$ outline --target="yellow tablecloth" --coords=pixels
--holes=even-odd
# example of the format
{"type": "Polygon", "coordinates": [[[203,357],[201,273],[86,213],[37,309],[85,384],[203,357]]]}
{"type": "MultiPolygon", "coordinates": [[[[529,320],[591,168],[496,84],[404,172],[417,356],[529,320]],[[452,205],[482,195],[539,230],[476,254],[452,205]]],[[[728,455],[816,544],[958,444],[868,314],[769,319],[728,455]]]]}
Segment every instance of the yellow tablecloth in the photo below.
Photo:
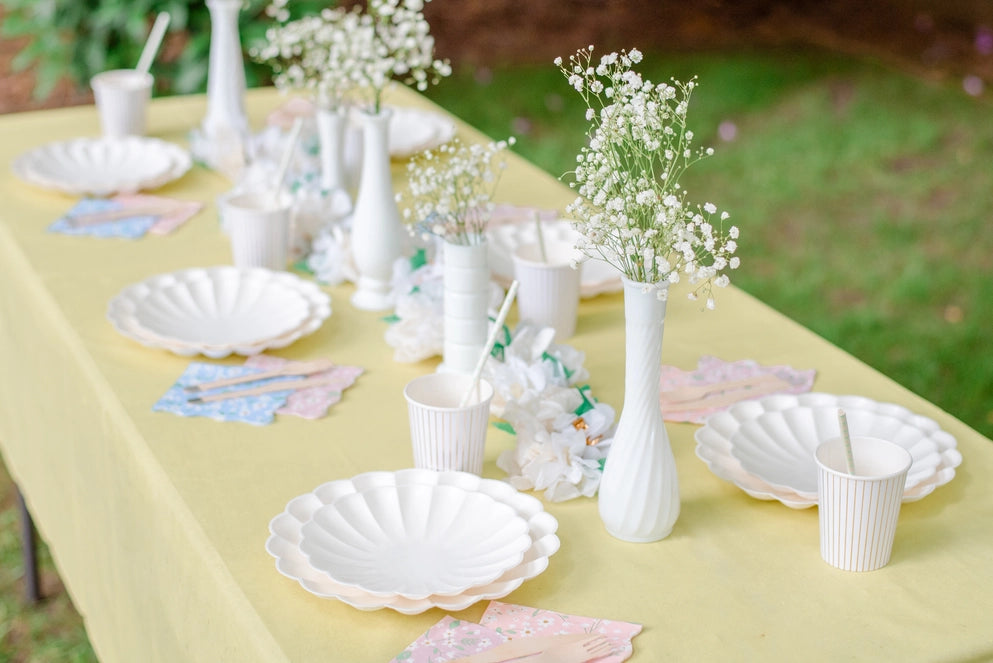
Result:
{"type": "MultiPolygon", "coordinates": [[[[388,611],[362,612],[333,600],[320,600],[278,574],[263,547],[269,521],[292,498],[326,481],[376,469],[394,470],[412,464],[402,387],[411,377],[433,370],[434,362],[395,364],[379,314],[356,311],[349,304],[350,285],[332,289],[334,314],[319,331],[276,354],[293,360],[324,355],[368,370],[323,420],[284,418],[264,428],[154,413],[150,409],[190,360],[143,347],[117,334],[105,318],[106,303],[123,287],[156,273],[229,262],[229,247],[219,230],[213,200],[230,185],[221,176],[198,167],[160,193],[208,202],[208,209],[172,236],[117,241],[45,233],[46,226],[72,205],[72,198],[23,184],[9,171],[0,176],[0,440],[4,460],[23,491],[102,661],[184,662],[387,661],[443,616],[437,609],[414,617],[388,611]]],[[[635,641],[635,661],[828,660],[993,660],[993,444],[953,418],[741,291],[728,289],[712,314],[680,299],[670,303],[665,330],[664,361],[690,369],[701,354],[818,369],[815,389],[899,403],[936,420],[957,438],[965,460],[954,481],[902,510],[891,564],[875,573],[855,574],[835,570],[819,559],[816,509],[799,511],[751,498],[715,476],[694,456],[693,425],[669,425],[681,481],[682,513],[669,539],[653,544],[628,544],[609,537],[598,520],[594,499],[546,505],[559,520],[562,545],[546,572],[506,597],[506,601],[570,613],[639,622],[646,628],[635,641]]],[[[617,295],[584,301],[574,345],[585,351],[595,395],[620,409],[623,389],[622,309],[617,295]]],[[[0,162],[45,142],[99,133],[96,111],[85,107],[0,117],[0,162]]],[[[561,208],[572,195],[554,179],[516,158],[501,184],[500,197],[508,202],[561,208]]],[[[155,100],[149,116],[150,134],[181,143],[206,114],[204,98],[155,100]]],[[[255,128],[282,99],[269,90],[250,92],[247,102],[255,128]]],[[[494,459],[513,439],[491,429],[484,475],[502,478],[494,459]]],[[[456,616],[476,621],[486,605],[482,602],[456,616]]],[[[426,104],[412,94],[398,93],[400,103],[426,104]]]]}

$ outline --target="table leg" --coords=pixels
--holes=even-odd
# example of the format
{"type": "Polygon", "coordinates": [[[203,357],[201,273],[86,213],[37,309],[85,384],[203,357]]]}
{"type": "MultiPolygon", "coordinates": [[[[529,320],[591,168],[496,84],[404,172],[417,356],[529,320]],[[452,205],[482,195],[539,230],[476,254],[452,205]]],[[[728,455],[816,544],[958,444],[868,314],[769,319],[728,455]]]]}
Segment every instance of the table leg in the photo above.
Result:
{"type": "Polygon", "coordinates": [[[22,494],[18,488],[16,493],[21,522],[22,553],[24,565],[25,595],[28,602],[35,603],[40,600],[39,576],[37,562],[37,544],[36,533],[33,521],[24,501],[22,494]]]}

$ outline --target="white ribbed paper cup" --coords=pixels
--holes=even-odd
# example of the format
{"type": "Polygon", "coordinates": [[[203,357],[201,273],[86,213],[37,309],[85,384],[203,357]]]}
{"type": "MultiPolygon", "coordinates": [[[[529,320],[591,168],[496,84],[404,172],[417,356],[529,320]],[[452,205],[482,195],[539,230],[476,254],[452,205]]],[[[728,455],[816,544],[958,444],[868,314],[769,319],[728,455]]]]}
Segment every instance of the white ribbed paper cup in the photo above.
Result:
{"type": "Polygon", "coordinates": [[[538,243],[521,245],[513,255],[515,279],[519,282],[517,301],[519,319],[530,321],[540,326],[555,328],[555,339],[560,342],[571,337],[576,328],[581,276],[581,264],[574,270],[571,265],[580,256],[571,242],[549,241],[544,244],[547,262],[543,261],[538,243]]]}
{"type": "Polygon", "coordinates": [[[819,468],[818,483],[818,498],[821,556],[826,562],[840,569],[859,572],[879,569],[889,562],[908,471],[913,461],[911,454],[901,446],[885,440],[862,436],[851,436],[856,473],[851,475],[847,469],[842,438],[827,441],[816,447],[815,458],[819,468]]]}
{"type": "Polygon", "coordinates": [[[291,197],[283,193],[275,202],[271,193],[243,193],[226,198],[223,203],[222,217],[231,241],[233,262],[236,267],[243,268],[261,267],[276,270],[285,270],[289,257],[289,243],[291,219],[291,197]]]}
{"type": "Polygon", "coordinates": [[[141,136],[145,134],[146,120],[146,110],[154,80],[151,74],[131,69],[104,71],[92,77],[91,82],[95,103],[99,113],[103,135],[110,137],[121,137],[130,135],[141,136]]]}
{"type": "Polygon", "coordinates": [[[480,475],[482,471],[490,404],[493,394],[492,386],[482,379],[465,407],[459,406],[472,381],[470,374],[436,373],[416,378],[408,383],[403,392],[407,401],[414,462],[414,466],[420,469],[465,471],[480,475]]]}

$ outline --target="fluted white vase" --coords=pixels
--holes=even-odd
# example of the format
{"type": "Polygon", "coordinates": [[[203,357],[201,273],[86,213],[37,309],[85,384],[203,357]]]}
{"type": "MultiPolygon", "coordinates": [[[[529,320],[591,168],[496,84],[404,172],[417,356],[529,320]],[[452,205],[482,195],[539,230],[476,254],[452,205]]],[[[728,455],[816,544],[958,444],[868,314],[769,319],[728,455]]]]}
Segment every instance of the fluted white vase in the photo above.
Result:
{"type": "Polygon", "coordinates": [[[315,118],[319,140],[321,172],[321,186],[324,191],[341,190],[346,190],[346,171],[344,163],[344,153],[345,133],[347,125],[347,115],[345,109],[340,107],[335,108],[319,105],[316,111],[315,118]]]}
{"type": "Polygon", "coordinates": [[[404,230],[395,198],[390,169],[389,138],[390,111],[386,108],[377,114],[359,112],[363,139],[363,154],[361,176],[352,219],[351,249],[358,274],[357,289],[351,299],[353,305],[361,310],[380,311],[392,308],[394,303],[391,291],[391,281],[394,262],[402,255],[404,230]]]}
{"type": "Polygon", "coordinates": [[[238,19],[243,0],[206,0],[211,22],[211,29],[208,72],[207,111],[202,126],[203,134],[208,141],[226,141],[240,140],[247,136],[249,127],[244,105],[244,98],[246,86],[242,52],[238,24],[238,19]]]}
{"type": "Polygon", "coordinates": [[[600,484],[598,502],[600,516],[609,534],[619,539],[632,542],[648,542],[660,540],[669,535],[679,515],[680,503],[676,466],[660,407],[661,352],[666,303],[659,300],[655,288],[644,293],[645,285],[624,279],[625,314],[625,390],[623,406],[600,484]]]}
{"type": "Polygon", "coordinates": [[[462,245],[449,242],[443,242],[443,284],[444,328],[443,361],[438,368],[438,372],[472,374],[486,343],[489,328],[488,309],[490,289],[490,272],[488,264],[488,244],[483,241],[477,244],[462,245]]]}

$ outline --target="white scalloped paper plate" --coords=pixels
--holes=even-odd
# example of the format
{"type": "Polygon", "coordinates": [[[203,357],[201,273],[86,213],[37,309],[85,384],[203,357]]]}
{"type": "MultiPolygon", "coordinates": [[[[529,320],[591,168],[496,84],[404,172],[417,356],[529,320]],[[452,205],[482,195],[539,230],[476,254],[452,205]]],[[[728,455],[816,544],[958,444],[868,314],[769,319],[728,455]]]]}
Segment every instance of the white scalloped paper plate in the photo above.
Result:
{"type": "MultiPolygon", "coordinates": [[[[525,244],[537,242],[537,229],[533,221],[529,218],[516,223],[507,222],[488,226],[487,233],[489,250],[487,255],[493,278],[506,287],[513,281],[514,275],[513,255],[517,248],[525,244]]],[[[589,259],[582,264],[580,295],[584,298],[594,297],[598,294],[621,291],[623,286],[620,274],[614,267],[601,260],[589,259]]],[[[557,240],[575,242],[579,235],[567,219],[557,219],[550,221],[541,221],[542,232],[545,239],[551,241],[557,240]]]]}
{"type": "Polygon", "coordinates": [[[154,276],[124,289],[109,302],[107,317],[119,332],[145,346],[167,350],[182,356],[204,355],[211,358],[220,358],[233,354],[251,356],[272,348],[281,348],[318,329],[331,314],[330,298],[314,284],[289,273],[260,269],[240,269],[229,266],[198,268],[154,276]]]}
{"type": "Polygon", "coordinates": [[[11,166],[16,175],[28,183],[47,189],[53,189],[72,195],[106,196],[157,188],[182,176],[192,167],[192,158],[187,151],[174,144],[155,138],[130,136],[119,138],[79,138],[67,141],[48,143],[25,153],[15,159],[11,166]]]}
{"type": "Polygon", "coordinates": [[[329,482],[290,501],[285,510],[271,521],[266,549],[275,559],[278,572],[297,582],[307,591],[319,597],[337,599],[355,608],[368,611],[386,608],[405,614],[419,614],[433,608],[449,611],[460,611],[479,601],[498,599],[510,594],[525,581],[537,576],[547,568],[549,557],[558,551],[560,543],[556,533],[558,524],[555,518],[545,511],[540,500],[517,491],[507,483],[460,472],[437,472],[426,470],[408,469],[395,472],[370,472],[348,479],[329,482]],[[399,596],[377,596],[363,590],[336,582],[326,574],[313,568],[300,548],[303,527],[319,509],[345,496],[378,487],[406,485],[433,486],[453,486],[466,491],[480,493],[508,506],[527,522],[530,544],[519,563],[488,584],[475,586],[452,596],[433,595],[418,600],[399,596]]]}
{"type": "Polygon", "coordinates": [[[837,409],[844,408],[853,434],[882,437],[897,442],[909,450],[915,459],[906,483],[903,502],[919,500],[953,479],[962,459],[953,436],[942,430],[934,420],[913,413],[900,405],[878,402],[859,396],[839,396],[821,393],[809,393],[798,395],[777,395],[736,404],[727,410],[710,416],[703,427],[696,431],[696,455],[719,477],[736,485],[752,497],[765,500],[777,500],[791,508],[807,508],[817,504],[816,470],[812,452],[819,442],[837,436],[837,409]]]}
{"type": "Polygon", "coordinates": [[[390,598],[424,599],[432,595],[455,596],[472,587],[489,584],[522,561],[525,550],[531,545],[526,521],[509,506],[479,492],[467,491],[455,486],[406,484],[371,487],[342,497],[318,509],[303,527],[300,547],[313,568],[325,572],[332,580],[379,597],[390,598]]]}

